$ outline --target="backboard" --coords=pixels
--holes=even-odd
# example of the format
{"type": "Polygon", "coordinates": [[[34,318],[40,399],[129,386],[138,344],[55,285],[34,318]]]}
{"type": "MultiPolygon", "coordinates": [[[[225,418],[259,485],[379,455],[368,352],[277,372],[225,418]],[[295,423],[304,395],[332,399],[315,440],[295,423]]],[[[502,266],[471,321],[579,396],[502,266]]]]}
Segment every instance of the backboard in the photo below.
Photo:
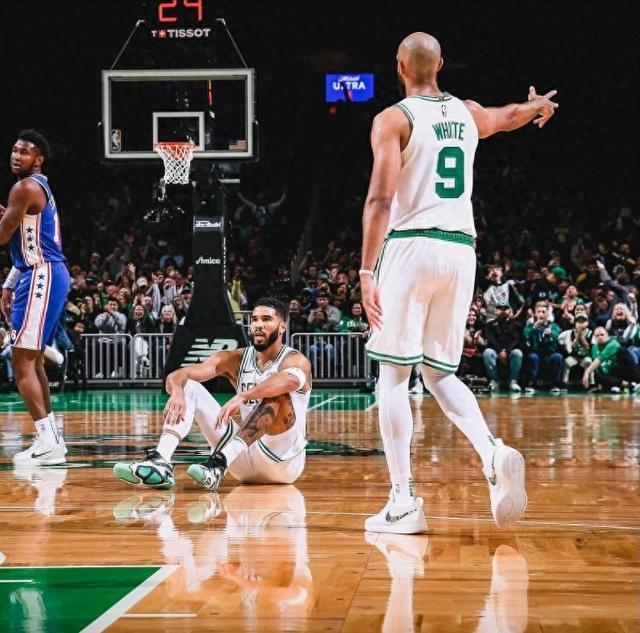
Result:
{"type": "Polygon", "coordinates": [[[102,125],[104,156],[106,160],[123,161],[158,158],[153,148],[156,142],[192,140],[195,144],[194,159],[224,160],[249,159],[254,156],[254,69],[127,69],[127,70],[102,70],[102,125]]]}

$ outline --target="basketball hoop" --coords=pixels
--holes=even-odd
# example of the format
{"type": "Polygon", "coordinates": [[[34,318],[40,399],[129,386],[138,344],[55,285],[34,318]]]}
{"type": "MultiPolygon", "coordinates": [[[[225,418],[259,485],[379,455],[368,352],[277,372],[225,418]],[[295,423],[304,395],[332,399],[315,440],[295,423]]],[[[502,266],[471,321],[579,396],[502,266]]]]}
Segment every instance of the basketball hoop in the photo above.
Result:
{"type": "Polygon", "coordinates": [[[165,169],[164,181],[168,184],[188,184],[189,180],[190,164],[193,157],[193,153],[195,145],[192,140],[187,142],[159,142],[155,144],[154,149],[161,157],[163,161],[165,169]]]}

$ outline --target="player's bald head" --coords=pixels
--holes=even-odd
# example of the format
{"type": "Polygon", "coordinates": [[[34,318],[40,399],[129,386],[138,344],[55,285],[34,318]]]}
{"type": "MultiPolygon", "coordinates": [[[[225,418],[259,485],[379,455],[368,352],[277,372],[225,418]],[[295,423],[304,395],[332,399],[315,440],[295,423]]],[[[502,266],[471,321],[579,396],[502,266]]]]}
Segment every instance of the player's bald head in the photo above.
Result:
{"type": "Polygon", "coordinates": [[[420,82],[435,76],[442,66],[441,49],[439,42],[435,37],[423,32],[414,32],[403,39],[398,48],[397,59],[402,68],[402,74],[407,78],[415,82],[420,82]]]}

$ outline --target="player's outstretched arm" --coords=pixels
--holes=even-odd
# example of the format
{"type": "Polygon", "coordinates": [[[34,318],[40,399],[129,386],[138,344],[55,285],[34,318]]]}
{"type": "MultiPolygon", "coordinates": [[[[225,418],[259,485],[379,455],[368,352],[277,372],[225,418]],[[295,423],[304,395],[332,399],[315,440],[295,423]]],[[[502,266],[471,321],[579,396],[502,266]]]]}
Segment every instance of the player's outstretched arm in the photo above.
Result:
{"type": "Polygon", "coordinates": [[[205,382],[214,378],[222,376],[234,381],[242,350],[217,352],[202,363],[190,365],[172,372],[166,379],[165,388],[170,397],[165,406],[163,413],[163,419],[166,424],[173,424],[180,423],[183,419],[185,407],[184,392],[184,386],[189,379],[201,382],[205,382]]]}
{"type": "Polygon", "coordinates": [[[465,104],[472,115],[477,126],[480,138],[486,138],[499,132],[508,132],[513,131],[533,121],[541,129],[553,115],[558,107],[557,103],[551,100],[557,93],[555,89],[543,95],[538,95],[533,86],[529,88],[528,101],[523,103],[511,104],[501,107],[484,107],[474,101],[466,100],[465,104]]]}
{"type": "Polygon", "coordinates": [[[279,371],[262,382],[242,392],[239,392],[221,408],[215,426],[226,424],[230,416],[235,414],[243,403],[249,400],[263,400],[269,398],[274,398],[284,394],[288,394],[297,391],[308,391],[311,387],[311,366],[309,360],[301,353],[289,355],[283,362],[279,371]]]}
{"type": "Polygon", "coordinates": [[[36,198],[40,191],[39,185],[27,178],[20,181],[13,186],[10,192],[8,202],[0,220],[0,246],[8,243],[15,231],[20,225],[24,217],[31,208],[35,207],[37,202],[36,198]]]}

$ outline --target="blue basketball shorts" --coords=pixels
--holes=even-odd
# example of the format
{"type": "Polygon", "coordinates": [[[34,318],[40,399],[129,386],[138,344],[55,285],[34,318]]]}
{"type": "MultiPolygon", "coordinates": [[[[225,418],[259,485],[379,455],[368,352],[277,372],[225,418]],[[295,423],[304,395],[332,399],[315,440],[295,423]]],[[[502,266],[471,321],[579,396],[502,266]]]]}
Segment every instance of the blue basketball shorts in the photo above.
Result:
{"type": "Polygon", "coordinates": [[[28,269],[22,272],[15,288],[11,319],[11,340],[14,347],[38,350],[42,350],[53,341],[56,327],[66,304],[67,295],[70,287],[70,277],[64,262],[48,262],[28,269]]]}

